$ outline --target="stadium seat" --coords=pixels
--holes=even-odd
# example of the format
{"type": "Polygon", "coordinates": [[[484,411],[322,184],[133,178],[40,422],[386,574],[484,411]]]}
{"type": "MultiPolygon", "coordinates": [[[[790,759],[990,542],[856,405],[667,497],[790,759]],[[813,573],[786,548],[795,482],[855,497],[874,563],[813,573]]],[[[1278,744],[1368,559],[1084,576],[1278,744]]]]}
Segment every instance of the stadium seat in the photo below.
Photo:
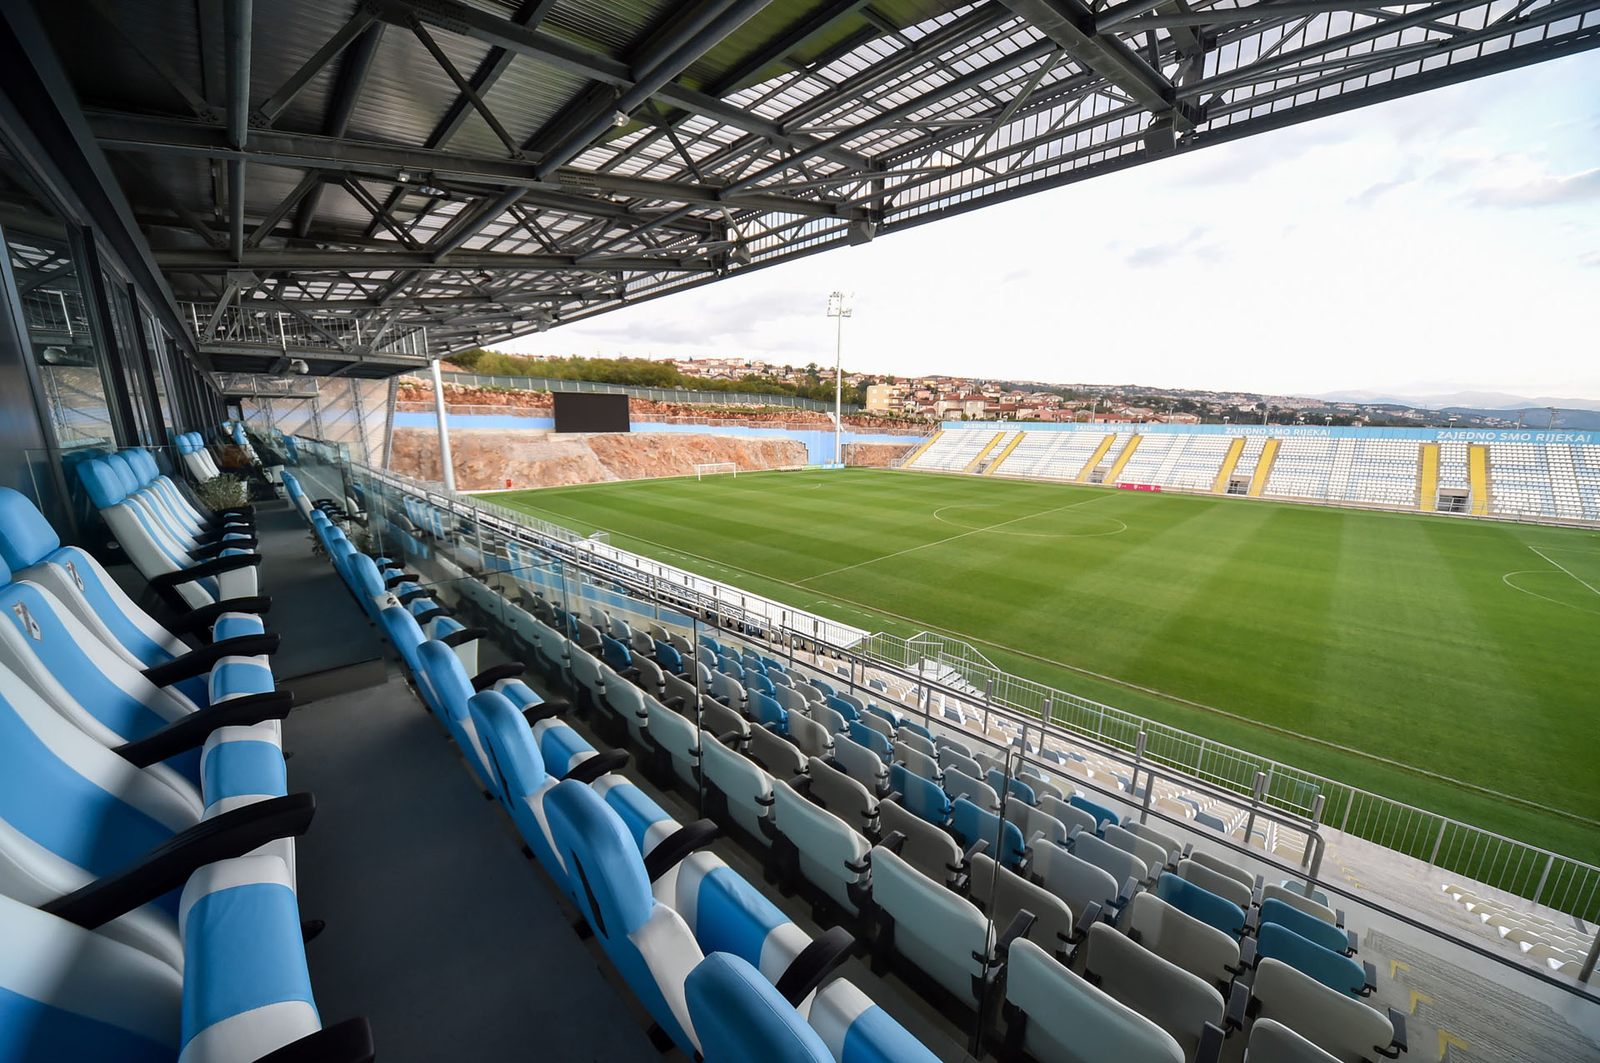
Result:
{"type": "Polygon", "coordinates": [[[1017,801],[1007,803],[1004,812],[1005,818],[1017,826],[1030,847],[1039,839],[1061,846],[1065,845],[1069,836],[1067,828],[1053,816],[1039,808],[1017,801]]]}
{"type": "Polygon", "coordinates": [[[753,689],[748,692],[747,699],[749,716],[753,723],[769,730],[778,735],[787,735],[789,731],[789,719],[787,711],[780,705],[777,699],[758,690],[753,689]]]}
{"type": "Polygon", "coordinates": [[[1107,843],[1133,855],[1146,865],[1148,870],[1145,878],[1151,882],[1165,869],[1170,851],[1164,850],[1162,846],[1121,827],[1108,824],[1104,829],[1102,836],[1107,843]]]}
{"type": "Polygon", "coordinates": [[[1188,1059],[1196,1055],[1207,1024],[1221,1028],[1224,1022],[1224,999],[1217,989],[1207,981],[1159,957],[1103,922],[1088,928],[1084,973],[1109,995],[1161,1027],[1176,1040],[1188,1059]]]}
{"type": "Polygon", "coordinates": [[[1102,1063],[1107,1060],[1138,1060],[1142,1063],[1184,1063],[1185,1053],[1177,1041],[1160,1027],[1070,971],[1032,941],[1023,938],[1010,945],[1005,992],[1006,1046],[1013,1052],[1023,1052],[1040,1063],[1102,1063]]]}
{"type": "Polygon", "coordinates": [[[838,767],[875,794],[885,793],[888,783],[889,767],[875,752],[861,745],[847,735],[838,735],[835,740],[833,761],[838,767]]]}
{"type": "Polygon", "coordinates": [[[885,799],[878,804],[880,838],[899,833],[906,839],[898,850],[899,856],[931,880],[964,892],[968,869],[962,848],[948,831],[932,824],[908,811],[893,799],[885,799]]]}
{"type": "Polygon", "coordinates": [[[932,824],[942,826],[950,821],[951,800],[937,784],[918,774],[914,774],[901,764],[896,763],[890,766],[889,787],[892,792],[898,794],[898,802],[902,807],[932,824]]]}
{"type": "Polygon", "coordinates": [[[1141,892],[1133,898],[1118,920],[1118,927],[1133,940],[1169,962],[1215,985],[1226,986],[1239,971],[1240,947],[1236,938],[1177,909],[1152,892],[1141,892]]]}
{"type": "Polygon", "coordinates": [[[1075,856],[1062,847],[1041,841],[1032,849],[1028,876],[1061,899],[1080,916],[1094,906],[1104,909],[1120,909],[1132,897],[1121,894],[1122,887],[1109,873],[1075,856]]]}
{"type": "Polygon", "coordinates": [[[1406,1044],[1405,1016],[1391,1007],[1384,1015],[1360,1000],[1330,988],[1277,959],[1261,959],[1251,986],[1249,1006],[1258,1024],[1263,1018],[1277,1021],[1343,1063],[1364,1063],[1379,1056],[1396,1057],[1406,1044]]]}
{"type": "Polygon", "coordinates": [[[997,812],[1001,807],[998,794],[985,782],[953,767],[946,767],[944,774],[943,787],[952,799],[965,798],[978,807],[997,812]]]}
{"type": "Polygon", "coordinates": [[[984,775],[984,770],[977,760],[950,747],[944,747],[940,749],[938,758],[942,772],[958,771],[968,778],[977,781],[984,775]]]}
{"type": "Polygon", "coordinates": [[[808,783],[807,796],[863,835],[877,832],[879,800],[858,781],[816,756],[809,758],[807,770],[808,783]]]}
{"type": "Polygon", "coordinates": [[[999,865],[986,854],[976,853],[970,858],[970,897],[982,907],[995,925],[1002,928],[1009,926],[1024,912],[1031,914],[1033,920],[1024,935],[1058,959],[1065,959],[1070,953],[1075,934],[1074,913],[1065,902],[1039,885],[999,865]]]}
{"type": "Polygon", "coordinates": [[[1096,823],[1096,832],[1107,823],[1114,825],[1120,825],[1120,818],[1114,811],[1107,807],[1089,800],[1081,795],[1075,794],[1069,800],[1069,804],[1095,817],[1096,823]]]}
{"type": "Polygon", "coordinates": [[[1259,908],[1258,922],[1262,926],[1275,923],[1283,925],[1301,936],[1335,952],[1349,954],[1357,951],[1354,933],[1340,928],[1333,923],[1323,920],[1291,906],[1277,897],[1265,897],[1259,908]]]}
{"type": "Polygon", "coordinates": [[[851,982],[841,978],[831,982],[802,1004],[808,1023],[821,1037],[835,1063],[936,1063],[937,1057],[851,982]]]}
{"type": "Polygon", "coordinates": [[[957,798],[951,805],[950,828],[967,850],[981,842],[1008,869],[1020,868],[1027,861],[1028,853],[1024,838],[1016,825],[964,798],[957,798]]]}
{"type": "Polygon", "coordinates": [[[937,759],[903,741],[897,741],[893,747],[892,762],[903,766],[910,772],[936,784],[941,781],[942,775],[937,759]]]}
{"type": "Polygon", "coordinates": [[[1158,845],[1167,855],[1168,860],[1172,860],[1172,854],[1181,853],[1182,845],[1174,837],[1148,825],[1140,823],[1135,820],[1129,820],[1121,824],[1121,828],[1139,837],[1158,845]]]}
{"type": "Polygon", "coordinates": [[[809,758],[799,747],[782,736],[767,728],[758,726],[751,729],[749,743],[749,756],[771,776],[788,780],[806,774],[809,758]]]}
{"type": "Polygon", "coordinates": [[[1272,1019],[1259,1018],[1252,1023],[1243,1063],[1337,1063],[1336,1058],[1289,1028],[1272,1019]]]}
{"type": "Polygon", "coordinates": [[[1257,936],[1257,957],[1277,959],[1331,988],[1355,997],[1369,996],[1375,987],[1375,976],[1361,964],[1339,952],[1324,947],[1277,922],[1260,925],[1257,936]]]}
{"type": "Polygon", "coordinates": [[[1335,910],[1284,886],[1268,884],[1262,889],[1262,901],[1275,900],[1331,925],[1343,928],[1343,917],[1335,910]]]}
{"type": "Polygon", "coordinates": [[[1203,849],[1194,849],[1188,855],[1195,863],[1233,879],[1248,889],[1253,889],[1256,883],[1255,876],[1236,864],[1203,849]]]}
{"type": "Polygon", "coordinates": [[[873,752],[885,765],[892,759],[893,747],[891,740],[882,733],[869,727],[861,718],[848,721],[848,735],[850,739],[873,752]]]}
{"type": "Polygon", "coordinates": [[[647,741],[654,751],[657,782],[664,782],[663,769],[668,768],[684,785],[693,789],[698,789],[701,733],[692,721],[651,698],[646,703],[648,725],[646,729],[647,741]]]}
{"type": "Polygon", "coordinates": [[[685,997],[690,1020],[698,1035],[705,1063],[742,1063],[757,1059],[780,1063],[833,1063],[833,1057],[820,1037],[751,964],[725,953],[711,953],[686,976],[685,997]]]}
{"type": "Polygon", "coordinates": [[[1155,888],[1156,895],[1182,912],[1237,939],[1245,924],[1245,914],[1242,908],[1231,901],[1187,880],[1172,872],[1166,872],[1158,878],[1155,888]]]}
{"type": "Polygon", "coordinates": [[[773,779],[762,768],[740,753],[708,735],[701,745],[700,762],[703,784],[720,796],[730,817],[751,839],[764,846],[769,842],[769,817],[773,802],[773,779]]]}
{"type": "Polygon", "coordinates": [[[785,710],[789,712],[788,723],[790,736],[801,750],[811,757],[828,759],[833,756],[836,743],[832,732],[824,725],[813,719],[803,711],[785,710]]]}
{"type": "Polygon", "coordinates": [[[1106,871],[1121,884],[1131,878],[1138,882],[1143,882],[1150,878],[1149,868],[1145,861],[1131,853],[1127,852],[1092,834],[1080,830],[1070,835],[1069,844],[1076,856],[1106,871]]]}
{"type": "Polygon", "coordinates": [[[1218,872],[1191,858],[1180,861],[1176,870],[1178,876],[1210,892],[1226,899],[1243,909],[1252,905],[1253,890],[1227,875],[1218,872]]]}
{"type": "Polygon", "coordinates": [[[789,888],[793,887],[796,875],[802,877],[830,901],[853,915],[861,912],[862,891],[869,883],[868,854],[871,846],[854,828],[833,813],[809,801],[786,782],[780,780],[772,784],[772,823],[777,842],[773,853],[779,860],[779,882],[789,888]]]}

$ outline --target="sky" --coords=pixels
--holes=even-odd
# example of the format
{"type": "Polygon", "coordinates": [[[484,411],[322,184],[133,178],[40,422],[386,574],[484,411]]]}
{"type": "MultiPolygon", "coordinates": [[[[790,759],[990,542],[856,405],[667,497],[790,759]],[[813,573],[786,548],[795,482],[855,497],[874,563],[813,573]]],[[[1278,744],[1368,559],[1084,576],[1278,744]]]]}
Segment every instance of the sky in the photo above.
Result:
{"type": "Polygon", "coordinates": [[[729,279],[500,345],[524,353],[651,357],[743,356],[799,365],[834,362],[834,322],[824,316],[829,291],[852,293],[853,315],[843,326],[845,368],[883,374],[941,373],[1064,383],[1118,383],[1308,395],[1362,391],[1415,398],[1481,391],[1600,401],[1600,52],[1590,52],[1150,163],[729,279]]]}

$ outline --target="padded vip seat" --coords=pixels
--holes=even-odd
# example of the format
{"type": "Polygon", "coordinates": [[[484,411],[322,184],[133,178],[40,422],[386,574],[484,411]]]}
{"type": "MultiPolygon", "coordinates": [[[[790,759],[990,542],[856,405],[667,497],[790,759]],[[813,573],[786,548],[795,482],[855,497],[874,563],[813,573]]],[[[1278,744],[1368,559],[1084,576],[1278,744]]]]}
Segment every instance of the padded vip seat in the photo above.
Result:
{"type": "Polygon", "coordinates": [[[842,978],[831,982],[801,1006],[809,1024],[821,1037],[835,1063],[935,1063],[938,1058],[852,983],[842,978]]]}
{"type": "Polygon", "coordinates": [[[685,979],[685,998],[690,1019],[700,1038],[704,1063],[744,1063],[757,1059],[775,1063],[832,1063],[833,1058],[821,1038],[752,965],[732,955],[715,952],[705,957],[685,979]]]}
{"type": "Polygon", "coordinates": [[[1207,981],[1157,956],[1103,922],[1090,926],[1086,943],[1085,973],[1108,994],[1161,1027],[1177,1041],[1187,1059],[1195,1058],[1207,1024],[1221,1028],[1224,1021],[1224,1000],[1218,990],[1207,981]]]}
{"type": "Polygon", "coordinates": [[[1105,1063],[1112,1060],[1145,1063],[1184,1063],[1184,1051],[1168,1032],[1069,970],[1031,940],[1024,938],[1010,945],[1005,993],[1006,1046],[1013,1051],[1022,1051],[1039,1063],[1105,1063]]]}
{"type": "Polygon", "coordinates": [[[1407,1041],[1404,1016],[1391,1007],[1384,1015],[1362,1001],[1328,987],[1277,959],[1261,959],[1251,986],[1250,1008],[1258,1023],[1264,1018],[1280,1023],[1343,1063],[1368,1063],[1382,1056],[1396,1057],[1407,1041]]]}
{"type": "Polygon", "coordinates": [[[1271,1019],[1259,1018],[1252,1024],[1243,1063],[1337,1063],[1336,1058],[1284,1025],[1271,1019]]]}
{"type": "Polygon", "coordinates": [[[176,890],[199,865],[224,857],[241,855],[266,844],[279,856],[292,855],[290,838],[308,825],[313,805],[308,794],[280,798],[222,812],[205,821],[197,801],[186,801],[165,781],[120,755],[76,728],[10,672],[0,669],[0,834],[0,893],[47,910],[146,952],[179,971],[183,965],[176,890]],[[129,872],[165,846],[168,852],[157,868],[128,879],[129,872]]]}
{"type": "Polygon", "coordinates": [[[1347,954],[1357,951],[1355,934],[1293,907],[1276,897],[1263,898],[1259,909],[1258,922],[1263,927],[1270,924],[1279,924],[1331,951],[1347,954]]]}
{"type": "Polygon", "coordinates": [[[1169,962],[1215,985],[1226,986],[1240,970],[1240,946],[1236,938],[1179,910],[1152,893],[1142,892],[1133,898],[1118,920],[1119,928],[1137,943],[1169,962]]]}
{"type": "Polygon", "coordinates": [[[1375,976],[1371,970],[1364,970],[1362,964],[1338,952],[1326,948],[1302,936],[1280,923],[1268,923],[1260,926],[1257,936],[1257,957],[1277,959],[1329,987],[1353,997],[1368,996],[1375,987],[1375,976]]]}
{"type": "Polygon", "coordinates": [[[762,845],[769,844],[768,821],[773,803],[774,779],[758,765],[745,756],[708,736],[701,747],[701,770],[703,782],[720,794],[726,804],[728,815],[751,839],[762,845]]]}
{"type": "Polygon", "coordinates": [[[1108,824],[1104,829],[1103,838],[1109,844],[1135,856],[1146,866],[1148,872],[1142,877],[1152,882],[1165,868],[1170,850],[1166,850],[1160,845],[1121,827],[1108,824]]]}
{"type": "Polygon", "coordinates": [[[908,811],[892,799],[885,799],[878,804],[881,838],[898,832],[906,838],[898,851],[901,858],[932,880],[953,888],[964,887],[967,871],[966,861],[962,848],[949,833],[908,811]]]}
{"type": "Polygon", "coordinates": [[[873,834],[877,831],[879,800],[857,781],[814,755],[809,759],[807,768],[808,784],[807,795],[816,803],[862,834],[873,834]]]}
{"type": "Polygon", "coordinates": [[[1208,891],[1229,901],[1243,909],[1252,905],[1253,890],[1227,875],[1215,871],[1207,866],[1189,858],[1180,861],[1177,868],[1178,876],[1208,891]]]}
{"type": "Polygon", "coordinates": [[[1179,910],[1237,939],[1245,924],[1245,913],[1239,905],[1169,871],[1160,876],[1155,887],[1156,895],[1179,910]]]}
{"type": "Polygon", "coordinates": [[[1059,960],[1070,955],[1075,932],[1074,914],[1067,904],[1044,888],[1001,866],[985,854],[977,853],[970,858],[970,897],[982,907],[997,927],[1009,927],[1024,911],[1034,918],[1024,935],[1059,960]]]}
{"type": "Polygon", "coordinates": [[[780,780],[772,784],[772,823],[775,836],[781,841],[774,850],[780,859],[780,882],[792,888],[795,873],[801,876],[831,902],[853,915],[861,911],[863,892],[869,884],[868,841],[838,816],[805,798],[786,782],[780,780]]]}
{"type": "Polygon", "coordinates": [[[1017,869],[1027,861],[1028,850],[1021,832],[1014,823],[1002,819],[995,813],[976,805],[964,798],[957,798],[951,805],[950,829],[968,851],[981,841],[1006,868],[1017,869]]]}

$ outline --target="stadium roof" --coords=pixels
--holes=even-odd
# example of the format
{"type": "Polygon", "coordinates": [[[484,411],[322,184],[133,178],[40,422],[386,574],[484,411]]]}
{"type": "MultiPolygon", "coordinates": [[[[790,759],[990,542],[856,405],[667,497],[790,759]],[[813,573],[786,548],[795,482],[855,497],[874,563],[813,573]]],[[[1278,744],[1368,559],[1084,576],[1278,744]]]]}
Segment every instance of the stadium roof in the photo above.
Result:
{"type": "Polygon", "coordinates": [[[1090,8],[1080,0],[1014,0],[960,5],[933,0],[525,0],[190,0],[93,0],[38,6],[50,42],[183,318],[217,368],[250,371],[282,366],[249,343],[251,323],[273,318],[283,343],[357,354],[314,362],[314,371],[382,375],[426,357],[535,331],[699,283],[1165,156],[1600,45],[1600,0],[1471,0],[1382,6],[1356,0],[1118,0],[1090,8]]]}

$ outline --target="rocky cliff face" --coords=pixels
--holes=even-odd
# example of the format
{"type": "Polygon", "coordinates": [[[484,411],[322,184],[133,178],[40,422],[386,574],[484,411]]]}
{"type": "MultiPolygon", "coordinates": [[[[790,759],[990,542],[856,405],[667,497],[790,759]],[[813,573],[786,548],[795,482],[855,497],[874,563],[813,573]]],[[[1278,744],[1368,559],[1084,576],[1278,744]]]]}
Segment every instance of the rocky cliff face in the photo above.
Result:
{"type": "MultiPolygon", "coordinates": [[[[685,433],[563,434],[535,431],[456,430],[450,434],[458,490],[484,490],[550,486],[663,476],[692,475],[695,463],[735,462],[741,471],[803,465],[807,459],[806,447],[798,441],[742,438],[685,433]]],[[[441,476],[436,434],[432,430],[399,428],[394,431],[392,467],[395,472],[436,482],[441,476]]]]}
{"type": "Polygon", "coordinates": [[[857,443],[846,443],[843,448],[843,458],[846,465],[851,466],[884,467],[895,459],[911,450],[917,445],[919,441],[913,441],[903,444],[857,443]]]}

